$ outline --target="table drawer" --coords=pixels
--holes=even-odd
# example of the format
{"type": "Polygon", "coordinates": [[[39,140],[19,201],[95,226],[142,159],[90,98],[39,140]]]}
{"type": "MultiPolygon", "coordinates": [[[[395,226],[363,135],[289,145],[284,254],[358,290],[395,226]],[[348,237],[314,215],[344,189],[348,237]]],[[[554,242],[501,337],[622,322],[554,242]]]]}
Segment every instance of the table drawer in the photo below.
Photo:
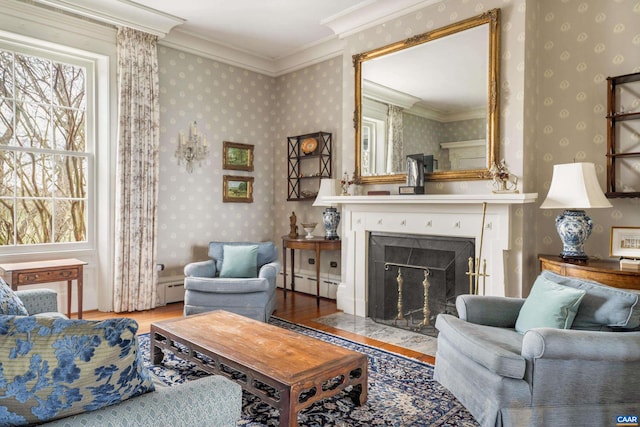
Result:
{"type": "Polygon", "coordinates": [[[72,280],[79,278],[79,268],[68,268],[68,269],[37,271],[19,273],[17,283],[18,285],[25,284],[46,283],[51,282],[72,280]]]}

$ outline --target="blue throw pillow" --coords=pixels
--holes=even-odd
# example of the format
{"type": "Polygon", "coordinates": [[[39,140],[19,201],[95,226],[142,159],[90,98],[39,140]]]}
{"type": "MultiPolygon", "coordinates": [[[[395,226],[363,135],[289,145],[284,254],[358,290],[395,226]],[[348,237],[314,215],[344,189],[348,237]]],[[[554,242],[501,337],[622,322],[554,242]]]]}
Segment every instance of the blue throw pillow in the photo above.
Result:
{"type": "Polygon", "coordinates": [[[0,314],[9,315],[14,315],[27,316],[28,313],[23,303],[6,282],[0,277],[0,314]]]}
{"type": "Polygon", "coordinates": [[[535,282],[529,295],[522,306],[517,319],[515,327],[516,331],[523,334],[530,329],[536,328],[547,327],[559,329],[569,329],[571,326],[576,315],[579,306],[586,292],[584,290],[580,290],[557,284],[548,280],[543,277],[538,277],[535,282]]]}
{"type": "Polygon", "coordinates": [[[136,333],[138,326],[134,319],[122,318],[96,321],[43,318],[35,316],[0,316],[0,419],[0,425],[16,425],[37,424],[111,405],[155,389],[148,370],[144,367],[136,333]]]}
{"type": "Polygon", "coordinates": [[[223,250],[224,253],[223,258],[222,269],[220,273],[220,277],[225,278],[257,278],[257,265],[258,245],[224,245],[223,250]]]}

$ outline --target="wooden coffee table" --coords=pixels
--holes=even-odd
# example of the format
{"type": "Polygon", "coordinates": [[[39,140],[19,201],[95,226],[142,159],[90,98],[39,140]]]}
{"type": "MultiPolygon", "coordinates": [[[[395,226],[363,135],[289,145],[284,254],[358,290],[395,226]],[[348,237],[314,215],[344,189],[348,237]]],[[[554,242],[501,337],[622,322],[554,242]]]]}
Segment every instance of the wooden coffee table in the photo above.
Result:
{"type": "Polygon", "coordinates": [[[224,375],[240,384],[242,388],[279,410],[281,426],[297,426],[298,412],[318,401],[337,394],[347,387],[352,386],[350,397],[357,406],[363,404],[367,398],[367,359],[366,355],[315,339],[301,334],[224,311],[215,311],[183,318],[152,323],[150,330],[150,347],[153,364],[159,364],[163,359],[163,349],[171,351],[177,356],[193,363],[205,372],[224,375]]]}

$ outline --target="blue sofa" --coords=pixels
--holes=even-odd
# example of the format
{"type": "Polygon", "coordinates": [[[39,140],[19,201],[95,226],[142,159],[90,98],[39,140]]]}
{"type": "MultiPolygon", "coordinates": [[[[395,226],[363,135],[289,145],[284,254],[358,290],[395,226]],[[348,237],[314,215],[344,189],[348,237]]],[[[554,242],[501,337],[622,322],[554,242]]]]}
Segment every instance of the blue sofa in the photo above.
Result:
{"type": "Polygon", "coordinates": [[[26,415],[33,417],[33,407],[39,415],[50,416],[47,425],[58,426],[98,425],[102,427],[115,426],[156,426],[160,425],[183,426],[235,426],[241,416],[242,392],[240,385],[222,376],[210,376],[171,387],[164,385],[141,366],[141,359],[137,351],[137,324],[131,319],[112,319],[103,322],[67,319],[63,314],[57,312],[57,296],[54,291],[45,289],[15,291],[29,316],[0,315],[0,361],[5,370],[0,372],[4,386],[0,388],[0,425],[22,424],[26,415]],[[17,398],[15,387],[22,388],[23,381],[8,369],[27,372],[22,378],[28,378],[31,372],[38,372],[39,381],[27,379],[22,398],[17,398]],[[94,395],[91,380],[100,368],[102,373],[98,379],[102,390],[94,395]],[[64,371],[69,364],[75,366],[62,381],[56,373],[64,371]],[[73,360],[65,358],[64,351],[70,348],[78,350],[73,360]],[[34,327],[25,342],[23,331],[25,324],[34,327]],[[106,375],[119,376],[120,381],[101,382],[106,375]],[[37,396],[48,396],[47,404],[39,405],[37,396]],[[131,378],[132,387],[123,383],[122,378],[131,378]],[[72,415],[61,418],[68,410],[72,415]],[[47,346],[55,348],[50,352],[46,351],[47,346]],[[45,347],[41,354],[37,349],[41,347],[45,347]],[[114,341],[110,347],[105,341],[114,341]],[[94,410],[84,409],[103,406],[94,410]],[[118,365],[123,358],[129,359],[118,365]]]}
{"type": "Polygon", "coordinates": [[[544,270],[537,280],[544,280],[585,291],[570,329],[560,329],[545,327],[531,329],[522,334],[515,330],[516,322],[525,300],[516,298],[464,295],[457,297],[456,306],[459,317],[446,314],[438,315],[435,326],[439,330],[434,378],[453,393],[456,397],[483,426],[595,426],[616,425],[616,416],[638,415],[640,403],[640,306],[638,293],[609,287],[595,282],[560,276],[544,270]]]}
{"type": "MultiPolygon", "coordinates": [[[[209,260],[191,263],[185,266],[184,271],[185,276],[184,285],[185,290],[184,309],[184,316],[217,310],[224,310],[245,316],[266,323],[276,308],[276,279],[281,267],[276,246],[271,242],[210,242],[208,252],[209,260]],[[225,247],[256,247],[255,260],[255,275],[238,275],[243,277],[221,277],[225,267],[225,247]]],[[[226,259],[227,262],[237,261],[226,259]]]]}

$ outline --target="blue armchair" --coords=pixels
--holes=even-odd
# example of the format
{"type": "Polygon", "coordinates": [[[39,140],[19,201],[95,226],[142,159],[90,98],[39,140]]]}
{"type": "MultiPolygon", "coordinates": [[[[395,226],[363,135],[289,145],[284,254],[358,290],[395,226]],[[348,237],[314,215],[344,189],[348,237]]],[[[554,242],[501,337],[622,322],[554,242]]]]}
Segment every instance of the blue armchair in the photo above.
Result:
{"type": "Polygon", "coordinates": [[[563,277],[544,270],[538,279],[586,291],[570,329],[559,329],[547,327],[532,328],[523,334],[516,332],[515,326],[525,299],[489,296],[461,295],[455,300],[459,318],[448,314],[438,314],[435,327],[439,330],[434,378],[453,393],[482,426],[549,426],[566,425],[595,426],[614,425],[616,415],[637,415],[640,401],[640,305],[638,294],[609,287],[592,281],[563,277]]]}
{"type": "Polygon", "coordinates": [[[210,242],[208,253],[210,260],[191,263],[185,266],[184,270],[185,278],[184,285],[185,289],[184,316],[215,310],[225,310],[261,321],[266,322],[275,310],[276,306],[276,279],[280,269],[280,264],[278,260],[278,251],[275,245],[271,242],[254,243],[250,242],[210,242]],[[257,264],[256,277],[219,277],[225,266],[225,247],[244,247],[257,245],[257,264]]]}

